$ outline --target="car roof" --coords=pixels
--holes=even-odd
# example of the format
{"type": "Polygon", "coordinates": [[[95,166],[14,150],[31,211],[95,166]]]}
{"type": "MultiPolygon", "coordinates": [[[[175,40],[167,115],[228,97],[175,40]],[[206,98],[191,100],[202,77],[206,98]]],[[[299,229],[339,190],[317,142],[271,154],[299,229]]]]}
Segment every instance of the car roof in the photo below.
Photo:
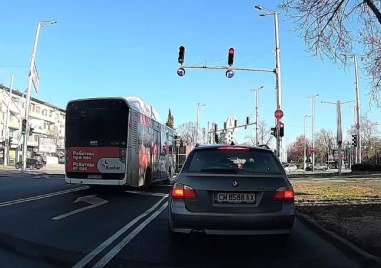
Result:
{"type": "Polygon", "coordinates": [[[235,145],[217,144],[210,144],[206,145],[199,145],[193,148],[195,151],[211,149],[226,148],[234,149],[235,148],[239,149],[242,148],[247,148],[251,150],[265,151],[273,153],[273,151],[264,147],[259,147],[244,145],[235,145]]]}

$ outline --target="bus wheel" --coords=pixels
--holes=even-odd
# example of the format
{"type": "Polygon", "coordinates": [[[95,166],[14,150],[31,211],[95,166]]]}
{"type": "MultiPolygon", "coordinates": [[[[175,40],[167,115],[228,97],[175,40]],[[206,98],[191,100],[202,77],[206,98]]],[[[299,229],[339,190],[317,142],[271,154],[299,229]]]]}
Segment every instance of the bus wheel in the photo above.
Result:
{"type": "Polygon", "coordinates": [[[143,187],[144,190],[148,190],[150,187],[152,178],[151,173],[150,167],[149,169],[148,167],[145,173],[145,175],[143,187]]]}

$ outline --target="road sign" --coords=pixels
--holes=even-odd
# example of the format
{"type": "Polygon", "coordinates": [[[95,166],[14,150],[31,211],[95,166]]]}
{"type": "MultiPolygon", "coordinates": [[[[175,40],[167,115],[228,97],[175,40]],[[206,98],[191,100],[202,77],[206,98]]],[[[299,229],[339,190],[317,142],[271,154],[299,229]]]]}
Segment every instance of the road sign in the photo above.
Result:
{"type": "Polygon", "coordinates": [[[279,109],[275,111],[274,114],[275,118],[277,119],[281,119],[283,116],[283,111],[279,109]]]}

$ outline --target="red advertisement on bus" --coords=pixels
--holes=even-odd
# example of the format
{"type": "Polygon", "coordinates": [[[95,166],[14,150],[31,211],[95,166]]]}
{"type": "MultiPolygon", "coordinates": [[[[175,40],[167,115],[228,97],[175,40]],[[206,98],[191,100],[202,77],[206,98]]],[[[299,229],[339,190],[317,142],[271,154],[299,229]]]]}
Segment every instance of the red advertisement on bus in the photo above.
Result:
{"type": "Polygon", "coordinates": [[[120,160],[125,158],[125,149],[117,147],[72,147],[67,149],[66,154],[67,159],[66,162],[66,172],[96,173],[124,173],[126,168],[124,163],[120,160]]]}

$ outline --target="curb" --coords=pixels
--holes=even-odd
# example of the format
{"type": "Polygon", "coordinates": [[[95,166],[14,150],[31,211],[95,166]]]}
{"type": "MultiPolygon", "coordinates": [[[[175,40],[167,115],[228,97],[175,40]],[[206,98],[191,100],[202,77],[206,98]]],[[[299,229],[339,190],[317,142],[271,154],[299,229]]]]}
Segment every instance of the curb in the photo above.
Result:
{"type": "Polygon", "coordinates": [[[366,251],[362,249],[346,239],[340,236],[334,232],[326,229],[321,226],[316,220],[309,216],[301,212],[297,211],[296,216],[305,224],[316,232],[322,236],[337,247],[344,251],[345,254],[353,259],[353,258],[357,261],[364,267],[381,267],[381,258],[372,255],[366,251]]]}

